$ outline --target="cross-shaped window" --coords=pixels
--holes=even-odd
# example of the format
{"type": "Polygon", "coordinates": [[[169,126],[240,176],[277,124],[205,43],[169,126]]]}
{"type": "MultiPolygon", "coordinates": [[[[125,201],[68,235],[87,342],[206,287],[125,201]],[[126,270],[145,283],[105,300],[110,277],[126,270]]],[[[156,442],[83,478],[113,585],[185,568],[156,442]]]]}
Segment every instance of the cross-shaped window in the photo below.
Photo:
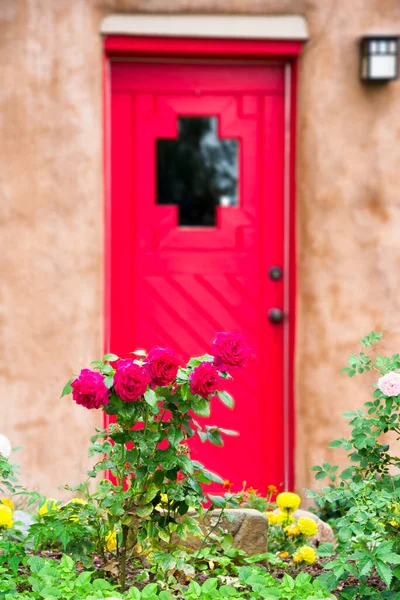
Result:
{"type": "Polygon", "coordinates": [[[179,138],[175,139],[157,139],[156,144],[157,184],[157,204],[176,204],[179,208],[179,226],[216,226],[216,206],[236,206],[238,202],[238,141],[234,139],[221,139],[217,137],[217,117],[180,117],[178,121],[179,138]]]}

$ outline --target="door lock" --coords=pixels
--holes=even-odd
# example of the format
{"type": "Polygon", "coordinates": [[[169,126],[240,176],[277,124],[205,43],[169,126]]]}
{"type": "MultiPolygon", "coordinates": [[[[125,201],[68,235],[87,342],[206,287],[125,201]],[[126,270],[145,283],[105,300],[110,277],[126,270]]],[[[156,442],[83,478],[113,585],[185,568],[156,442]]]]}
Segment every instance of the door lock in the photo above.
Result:
{"type": "Polygon", "coordinates": [[[270,322],[274,324],[278,324],[282,323],[285,317],[284,313],[281,309],[277,308],[273,308],[269,310],[268,314],[268,318],[270,322]]]}
{"type": "Polygon", "coordinates": [[[269,275],[270,279],[274,281],[278,281],[281,280],[283,275],[282,268],[278,266],[274,265],[275,266],[270,267],[269,271],[269,275]]]}

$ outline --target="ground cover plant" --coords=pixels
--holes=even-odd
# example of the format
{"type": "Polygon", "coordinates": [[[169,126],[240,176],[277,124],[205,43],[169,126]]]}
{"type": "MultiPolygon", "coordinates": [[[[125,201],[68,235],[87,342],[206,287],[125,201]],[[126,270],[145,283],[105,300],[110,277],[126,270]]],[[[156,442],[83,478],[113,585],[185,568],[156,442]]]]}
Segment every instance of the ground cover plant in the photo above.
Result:
{"type": "Polygon", "coordinates": [[[83,483],[70,490],[73,497],[67,503],[24,491],[17,483],[15,465],[10,461],[11,443],[0,435],[0,536],[0,600],[55,598],[74,600],[111,597],[160,600],[231,597],[297,600],[318,598],[369,599],[400,598],[400,504],[399,459],[393,455],[389,441],[381,436],[390,432],[400,439],[400,356],[370,358],[367,351],[381,336],[373,333],[363,339],[361,353],[351,356],[346,372],[351,376],[374,369],[379,374],[373,400],[365,404],[365,410],[347,413],[353,431],[350,438],[333,441],[332,446],[345,448],[352,464],[340,473],[338,467],[327,463],[313,468],[318,480],[329,477],[329,485],[318,492],[309,492],[319,509],[331,515],[337,536],[337,545],[314,546],[315,521],[294,516],[301,497],[271,485],[262,493],[244,484],[240,493],[231,493],[232,483],[224,480],[190,456],[190,439],[198,435],[204,443],[223,444],[223,436],[237,433],[217,426],[200,426],[195,416],[209,416],[213,402],[220,401],[232,410],[235,401],[224,389],[226,381],[247,363],[251,353],[242,335],[222,332],[216,336],[210,354],[194,357],[181,367],[173,350],[155,347],[149,353],[137,352],[126,360],[109,353],[66,383],[62,398],[71,394],[74,401],[83,408],[105,410],[111,421],[107,428],[97,430],[91,441],[90,455],[99,458],[83,483]],[[205,536],[201,526],[203,517],[215,508],[224,510],[231,507],[254,508],[268,515],[267,553],[250,557],[233,546],[232,535],[222,528],[220,518],[205,536]],[[36,513],[28,523],[18,525],[13,500],[22,498],[36,513]],[[190,551],[185,544],[188,536],[203,538],[198,550],[190,551]],[[220,483],[222,495],[207,494],[208,483],[220,483]]]}

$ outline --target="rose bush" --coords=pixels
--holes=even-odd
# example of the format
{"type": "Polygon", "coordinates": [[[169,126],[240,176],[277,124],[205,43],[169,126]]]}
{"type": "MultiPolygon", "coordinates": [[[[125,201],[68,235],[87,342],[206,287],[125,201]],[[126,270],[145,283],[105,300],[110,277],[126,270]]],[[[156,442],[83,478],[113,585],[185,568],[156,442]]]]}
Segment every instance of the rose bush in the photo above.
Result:
{"type": "Polygon", "coordinates": [[[126,565],[128,558],[144,556],[173,566],[178,559],[174,557],[175,539],[185,539],[187,535],[203,536],[197,519],[188,515],[189,507],[202,515],[206,501],[209,509],[239,505],[233,494],[223,496],[205,495],[202,486],[212,482],[223,483],[223,479],[190,457],[190,438],[197,435],[204,442],[223,445],[223,435],[238,435],[233,431],[209,425],[203,427],[194,419],[194,415],[209,416],[212,397],[218,397],[228,408],[233,408],[233,399],[223,388],[231,370],[245,367],[251,351],[239,333],[217,333],[212,346],[212,353],[190,359],[186,365],[180,365],[175,352],[168,348],[154,347],[147,355],[141,351],[134,352],[130,358],[120,358],[114,354],[107,354],[65,385],[62,396],[71,393],[74,401],[88,409],[101,409],[115,421],[92,437],[91,456],[98,455],[100,459],[89,473],[92,478],[107,470],[111,477],[100,481],[94,494],[90,494],[87,482],[71,489],[81,493],[86,501],[72,517],[67,504],[49,512],[47,506],[53,507],[52,501],[42,502],[42,522],[33,526],[35,537],[57,545],[60,535],[70,544],[83,539],[99,550],[114,547],[119,568],[121,589],[125,589],[126,565]]]}

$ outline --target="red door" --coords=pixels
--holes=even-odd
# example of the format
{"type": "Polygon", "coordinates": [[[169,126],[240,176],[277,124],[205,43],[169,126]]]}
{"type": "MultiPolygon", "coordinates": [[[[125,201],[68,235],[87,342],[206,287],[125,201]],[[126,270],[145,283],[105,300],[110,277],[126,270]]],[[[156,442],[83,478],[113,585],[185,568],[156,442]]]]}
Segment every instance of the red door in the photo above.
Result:
{"type": "Polygon", "coordinates": [[[237,403],[232,412],[216,399],[208,423],[239,431],[239,438],[228,437],[223,448],[195,442],[192,446],[192,455],[210,469],[235,483],[238,490],[245,479],[248,485],[263,490],[267,484],[282,484],[284,468],[283,377],[283,326],[268,320],[269,309],[283,306],[283,280],[271,278],[270,267],[283,264],[284,69],[281,65],[227,64],[158,64],[150,62],[112,62],[111,67],[111,265],[110,300],[111,308],[110,349],[123,357],[136,348],[150,349],[153,345],[168,346],[177,350],[185,361],[189,356],[207,353],[216,332],[236,330],[244,334],[254,352],[248,368],[235,375],[230,389],[237,403]]]}

